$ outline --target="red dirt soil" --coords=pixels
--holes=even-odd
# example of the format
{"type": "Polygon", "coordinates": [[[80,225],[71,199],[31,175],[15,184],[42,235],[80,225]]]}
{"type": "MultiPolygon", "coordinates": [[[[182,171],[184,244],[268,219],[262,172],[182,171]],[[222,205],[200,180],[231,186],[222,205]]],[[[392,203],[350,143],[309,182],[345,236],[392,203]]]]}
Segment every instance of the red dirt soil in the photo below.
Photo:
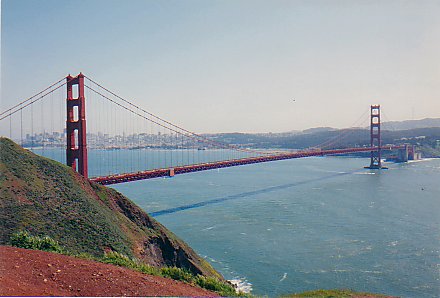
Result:
{"type": "Polygon", "coordinates": [[[180,282],[165,278],[145,274],[128,269],[116,266],[43,251],[30,250],[6,246],[0,246],[0,296],[207,296],[214,297],[218,294],[180,282]]]}

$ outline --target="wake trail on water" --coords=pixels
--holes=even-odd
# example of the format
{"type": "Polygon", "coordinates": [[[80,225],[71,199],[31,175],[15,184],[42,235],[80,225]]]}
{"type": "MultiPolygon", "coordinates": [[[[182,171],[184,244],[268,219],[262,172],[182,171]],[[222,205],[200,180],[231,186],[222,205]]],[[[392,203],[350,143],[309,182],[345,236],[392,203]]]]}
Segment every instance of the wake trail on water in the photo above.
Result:
{"type": "Polygon", "coordinates": [[[209,205],[216,204],[232,200],[246,198],[261,194],[268,193],[311,183],[326,180],[337,177],[354,174],[354,173],[358,172],[358,169],[353,171],[347,172],[339,172],[332,175],[301,181],[296,182],[292,183],[269,187],[253,191],[250,191],[231,195],[224,197],[203,201],[197,203],[189,204],[171,208],[153,212],[149,213],[151,216],[156,217],[160,216],[174,213],[191,209],[203,207],[209,205]]]}

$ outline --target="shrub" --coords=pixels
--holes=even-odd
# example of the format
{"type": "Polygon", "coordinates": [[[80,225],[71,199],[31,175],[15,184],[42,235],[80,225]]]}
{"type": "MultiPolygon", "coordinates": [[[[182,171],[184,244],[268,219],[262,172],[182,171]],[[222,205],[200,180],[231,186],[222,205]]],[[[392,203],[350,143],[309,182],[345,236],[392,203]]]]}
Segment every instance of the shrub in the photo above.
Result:
{"type": "Polygon", "coordinates": [[[36,236],[32,236],[29,232],[25,231],[21,231],[13,234],[10,239],[11,245],[22,248],[42,250],[46,251],[59,253],[63,253],[64,251],[57,241],[47,236],[41,237],[36,236]]]}
{"type": "Polygon", "coordinates": [[[21,231],[13,234],[10,239],[12,247],[13,246],[29,249],[35,249],[36,244],[34,243],[35,241],[34,240],[27,231],[21,231]]]}
{"type": "Polygon", "coordinates": [[[141,263],[139,264],[139,268],[138,270],[143,273],[152,275],[159,276],[161,275],[160,269],[157,268],[143,263],[141,263]]]}
{"type": "Polygon", "coordinates": [[[185,282],[190,283],[194,281],[195,277],[192,273],[187,270],[181,268],[173,267],[162,267],[160,271],[162,276],[170,278],[176,280],[185,282]]]}
{"type": "Polygon", "coordinates": [[[105,252],[104,257],[103,255],[102,261],[105,263],[116,265],[133,269],[137,269],[138,265],[138,262],[121,253],[111,251],[109,252],[105,252]]]}
{"type": "Polygon", "coordinates": [[[217,279],[212,277],[205,277],[200,275],[196,276],[189,271],[185,269],[174,267],[169,267],[157,268],[143,263],[118,252],[111,251],[105,253],[101,261],[105,263],[116,265],[128,268],[148,274],[165,277],[184,282],[197,285],[201,287],[218,293],[223,296],[242,296],[244,293],[237,294],[233,286],[217,279]]]}
{"type": "Polygon", "coordinates": [[[231,285],[221,281],[213,277],[207,277],[199,275],[198,275],[196,279],[196,284],[201,287],[205,289],[219,293],[222,297],[240,296],[244,293],[237,293],[234,287],[231,285]]]}
{"type": "Polygon", "coordinates": [[[56,252],[60,253],[64,250],[62,248],[57,241],[47,236],[44,237],[39,239],[39,249],[47,251],[56,252]]]}
{"type": "Polygon", "coordinates": [[[83,259],[88,260],[100,261],[101,260],[97,258],[90,254],[85,252],[80,252],[82,253],[67,253],[67,255],[68,255],[79,258],[83,259]]]}
{"type": "Polygon", "coordinates": [[[132,269],[143,273],[152,275],[161,276],[160,270],[154,267],[147,264],[142,263],[135,259],[133,259],[123,254],[114,251],[110,251],[105,253],[103,257],[100,261],[106,263],[120,266],[132,269]]]}

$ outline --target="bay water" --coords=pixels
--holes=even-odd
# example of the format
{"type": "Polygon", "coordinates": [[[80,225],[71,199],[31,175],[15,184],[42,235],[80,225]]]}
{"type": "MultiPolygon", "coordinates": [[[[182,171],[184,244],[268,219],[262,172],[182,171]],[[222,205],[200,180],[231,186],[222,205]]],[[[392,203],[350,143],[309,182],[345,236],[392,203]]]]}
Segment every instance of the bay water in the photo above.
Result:
{"type": "MultiPolygon", "coordinates": [[[[125,195],[186,242],[217,269],[226,279],[239,281],[244,289],[252,289],[252,294],[272,296],[317,289],[345,288],[405,297],[440,297],[440,158],[402,164],[387,164],[389,170],[374,170],[362,169],[370,160],[362,158],[334,157],[313,157],[243,166],[120,184],[111,186],[125,195]]],[[[90,154],[91,171],[98,172],[99,150],[90,154]]],[[[125,166],[136,168],[126,160],[125,166]]]]}

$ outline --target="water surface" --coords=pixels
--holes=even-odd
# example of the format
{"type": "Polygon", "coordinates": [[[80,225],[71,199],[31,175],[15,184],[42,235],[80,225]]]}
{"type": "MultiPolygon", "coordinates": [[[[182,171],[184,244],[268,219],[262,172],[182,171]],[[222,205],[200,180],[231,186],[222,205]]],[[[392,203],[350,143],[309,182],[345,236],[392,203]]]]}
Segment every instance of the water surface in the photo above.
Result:
{"type": "MultiPolygon", "coordinates": [[[[362,169],[369,163],[368,159],[336,157],[313,157],[228,168],[156,179],[126,183],[112,186],[134,201],[168,228],[183,239],[228,279],[240,279],[251,284],[255,294],[272,296],[321,288],[346,288],[406,297],[440,297],[440,159],[403,164],[389,164],[389,170],[375,171],[362,169]]],[[[89,149],[89,171],[92,175],[107,174],[112,171],[127,172],[142,167],[131,150],[119,150],[113,153],[89,149]],[[113,165],[108,159],[114,155],[113,165]]],[[[151,167],[166,166],[173,155],[174,163],[181,154],[150,150],[144,160],[151,167]]],[[[196,152],[198,159],[221,158],[221,152],[196,152]]],[[[58,153],[45,149],[45,155],[62,161],[65,152],[58,153]]]]}
{"type": "Polygon", "coordinates": [[[251,283],[255,294],[271,296],[320,288],[350,288],[355,290],[383,293],[405,297],[440,297],[440,254],[440,159],[407,164],[391,164],[389,170],[378,171],[366,170],[361,168],[368,163],[367,159],[329,157],[325,158],[309,158],[267,163],[182,175],[169,179],[159,179],[118,185],[114,187],[125,194],[188,243],[228,279],[240,278],[251,283]]]}

